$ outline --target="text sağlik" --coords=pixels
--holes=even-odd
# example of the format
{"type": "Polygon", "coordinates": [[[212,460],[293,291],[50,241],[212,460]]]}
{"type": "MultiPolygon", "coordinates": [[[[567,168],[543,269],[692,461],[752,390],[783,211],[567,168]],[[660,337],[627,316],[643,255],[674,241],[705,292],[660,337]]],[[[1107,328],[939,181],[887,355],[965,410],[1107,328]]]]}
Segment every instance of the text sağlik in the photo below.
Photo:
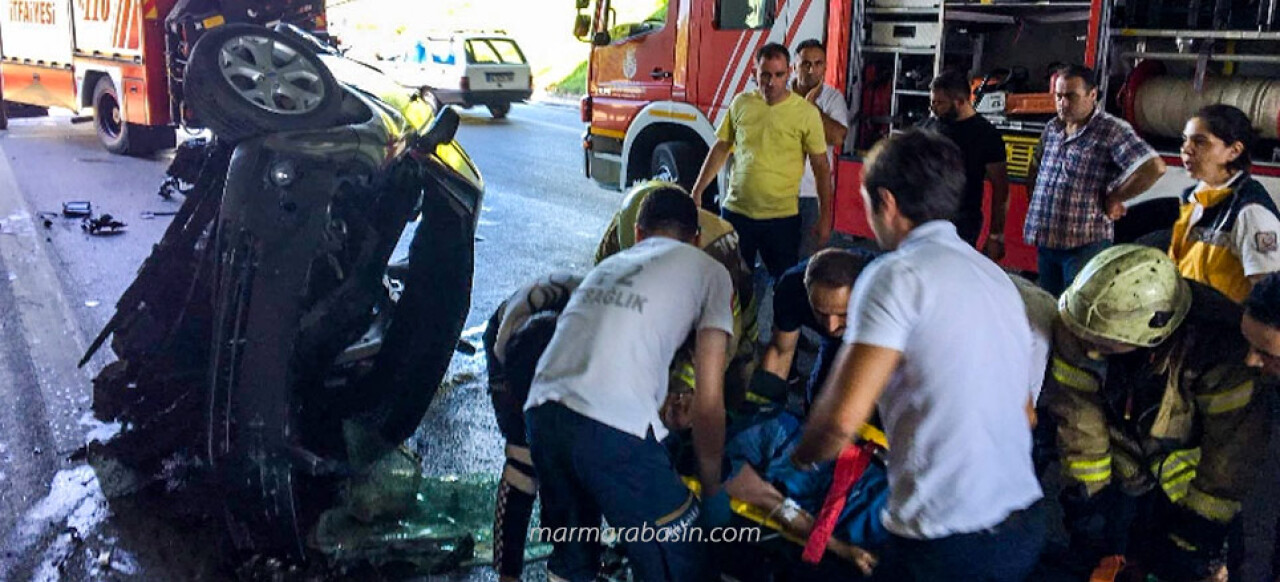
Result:
{"type": "Polygon", "coordinates": [[[632,310],[642,314],[644,305],[649,299],[636,293],[615,288],[595,288],[580,288],[581,302],[585,304],[611,306],[632,310]]]}

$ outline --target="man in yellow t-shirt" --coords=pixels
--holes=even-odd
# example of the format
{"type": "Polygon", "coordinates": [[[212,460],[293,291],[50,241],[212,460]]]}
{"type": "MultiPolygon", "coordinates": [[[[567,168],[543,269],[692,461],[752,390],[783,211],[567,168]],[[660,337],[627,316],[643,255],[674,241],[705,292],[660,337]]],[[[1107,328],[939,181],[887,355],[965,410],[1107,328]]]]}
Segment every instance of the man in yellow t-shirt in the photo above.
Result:
{"type": "Polygon", "coordinates": [[[739,235],[740,249],[749,266],[754,266],[757,250],[770,275],[776,278],[797,262],[801,237],[798,192],[807,157],[818,186],[820,214],[813,234],[819,248],[825,245],[833,227],[832,190],[821,114],[815,106],[789,89],[789,51],[782,45],[770,42],[755,54],[755,79],[759,90],[740,94],[734,98],[717,131],[718,140],[707,155],[691,193],[697,201],[733,152],[734,160],[727,196],[722,200],[722,217],[732,224],[739,235]]]}

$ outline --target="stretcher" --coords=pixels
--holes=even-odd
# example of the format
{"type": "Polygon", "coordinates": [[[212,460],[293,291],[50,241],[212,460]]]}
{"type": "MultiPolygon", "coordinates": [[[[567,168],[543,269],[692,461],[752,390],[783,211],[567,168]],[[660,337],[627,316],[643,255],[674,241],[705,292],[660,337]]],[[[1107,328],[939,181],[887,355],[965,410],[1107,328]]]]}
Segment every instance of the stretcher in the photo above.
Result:
{"type": "MultiPolygon", "coordinates": [[[[798,537],[788,532],[783,524],[773,519],[774,509],[753,505],[740,499],[730,498],[730,508],[735,515],[759,526],[764,527],[783,539],[807,548],[805,562],[816,563],[820,557],[832,532],[830,526],[834,524],[834,516],[827,518],[828,525],[825,529],[820,527],[824,520],[823,516],[831,512],[839,514],[848,487],[843,491],[834,490],[839,482],[838,478],[816,518],[813,534],[807,539],[798,537]]],[[[849,459],[849,451],[860,451],[875,457],[880,462],[884,461],[883,453],[888,449],[887,439],[882,431],[870,425],[864,425],[858,432],[855,442],[847,446],[841,457],[849,459]]],[[[683,482],[696,495],[700,495],[701,485],[695,476],[683,476],[683,482]]],[[[867,465],[863,465],[846,485],[852,485],[867,465]]],[[[842,469],[837,461],[837,474],[842,469]]]]}

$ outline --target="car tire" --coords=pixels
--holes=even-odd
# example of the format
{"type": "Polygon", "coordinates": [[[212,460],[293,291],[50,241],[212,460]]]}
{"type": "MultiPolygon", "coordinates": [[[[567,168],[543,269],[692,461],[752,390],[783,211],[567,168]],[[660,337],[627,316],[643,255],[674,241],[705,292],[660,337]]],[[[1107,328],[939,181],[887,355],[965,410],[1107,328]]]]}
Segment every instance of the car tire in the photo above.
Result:
{"type": "Polygon", "coordinates": [[[263,27],[244,24],[233,24],[215,28],[204,35],[195,45],[185,70],[184,96],[198,123],[209,129],[219,138],[233,144],[248,138],[272,132],[318,129],[334,126],[341,117],[342,90],[333,75],[315,53],[301,41],[263,27]],[[278,81],[282,68],[292,78],[278,81]],[[232,68],[230,59],[239,59],[240,66],[232,68]],[[268,79],[271,84],[263,88],[268,79]]]}
{"type": "Polygon", "coordinates": [[[492,104],[487,106],[488,109],[493,119],[505,119],[509,114],[511,107],[511,103],[502,103],[500,104],[492,104]]]}

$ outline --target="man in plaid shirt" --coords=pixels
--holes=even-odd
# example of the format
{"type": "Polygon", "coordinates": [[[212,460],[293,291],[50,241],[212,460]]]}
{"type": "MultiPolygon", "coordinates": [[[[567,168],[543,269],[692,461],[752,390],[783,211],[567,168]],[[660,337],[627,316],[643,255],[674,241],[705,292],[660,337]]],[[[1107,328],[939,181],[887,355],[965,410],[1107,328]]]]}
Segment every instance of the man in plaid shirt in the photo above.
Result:
{"type": "Polygon", "coordinates": [[[1128,123],[1103,111],[1098,105],[1098,93],[1093,70],[1072,64],[1059,70],[1053,88],[1058,117],[1049,123],[1041,138],[1029,176],[1032,194],[1024,228],[1025,242],[1038,248],[1039,285],[1057,297],[1090,258],[1110,245],[1113,237],[1113,223],[1125,214],[1124,203],[1150,188],[1164,173],[1165,165],[1155,151],[1137,135],[1128,123]]]}

